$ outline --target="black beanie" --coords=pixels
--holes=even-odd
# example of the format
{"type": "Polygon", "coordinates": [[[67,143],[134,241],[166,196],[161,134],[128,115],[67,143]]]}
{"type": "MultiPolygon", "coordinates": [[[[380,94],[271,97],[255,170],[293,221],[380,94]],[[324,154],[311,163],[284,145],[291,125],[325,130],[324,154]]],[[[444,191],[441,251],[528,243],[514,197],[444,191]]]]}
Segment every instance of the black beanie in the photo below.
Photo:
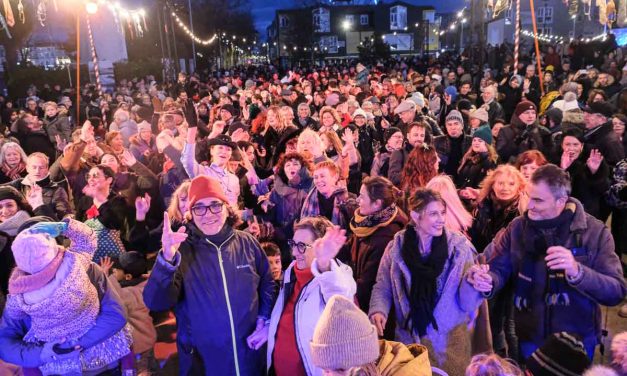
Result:
{"type": "Polygon", "coordinates": [[[8,199],[12,199],[16,202],[20,210],[25,210],[29,211],[30,206],[26,200],[22,193],[15,188],[10,186],[0,186],[0,201],[8,199]]]}
{"type": "Polygon", "coordinates": [[[565,332],[551,334],[543,345],[539,348],[528,358],[526,362],[528,370],[535,376],[558,376],[581,375],[591,364],[584,347],[581,341],[573,335],[565,332]]]}

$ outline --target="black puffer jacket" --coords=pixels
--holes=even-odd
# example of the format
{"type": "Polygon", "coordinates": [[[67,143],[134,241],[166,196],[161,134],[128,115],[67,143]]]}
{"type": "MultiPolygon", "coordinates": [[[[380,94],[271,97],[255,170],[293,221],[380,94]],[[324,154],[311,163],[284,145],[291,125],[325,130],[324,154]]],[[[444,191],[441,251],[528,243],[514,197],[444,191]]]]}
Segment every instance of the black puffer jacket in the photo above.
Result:
{"type": "Polygon", "coordinates": [[[496,162],[490,159],[488,153],[481,153],[469,158],[468,158],[460,168],[457,176],[455,179],[455,184],[458,189],[461,189],[469,187],[474,188],[478,188],[480,183],[486,176],[488,172],[496,167],[496,162]]]}
{"type": "Polygon", "coordinates": [[[501,161],[507,163],[514,163],[519,154],[529,150],[539,150],[545,155],[550,155],[553,146],[553,142],[551,132],[545,127],[539,125],[537,121],[527,127],[516,115],[513,115],[510,124],[502,128],[497,138],[496,145],[497,152],[501,161]]]}

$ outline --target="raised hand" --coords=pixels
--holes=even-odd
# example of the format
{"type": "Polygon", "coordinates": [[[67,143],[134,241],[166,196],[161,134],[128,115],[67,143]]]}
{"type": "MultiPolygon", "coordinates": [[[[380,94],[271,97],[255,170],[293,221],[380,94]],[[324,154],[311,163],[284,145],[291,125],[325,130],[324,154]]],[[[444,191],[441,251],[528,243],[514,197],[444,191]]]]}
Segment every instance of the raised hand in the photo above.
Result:
{"type": "Polygon", "coordinates": [[[144,197],[142,197],[138,196],[135,201],[136,215],[136,220],[139,221],[144,221],[147,213],[149,211],[151,203],[151,196],[147,193],[145,193],[144,197]]]}
{"type": "Polygon", "coordinates": [[[256,216],[252,216],[252,219],[248,219],[247,222],[248,226],[246,230],[250,233],[257,238],[259,238],[261,234],[261,229],[260,225],[257,221],[257,220],[256,216]]]}
{"type": "Polygon", "coordinates": [[[109,256],[104,256],[100,261],[100,266],[103,272],[108,276],[111,269],[113,265],[113,262],[109,256]]]}
{"type": "Polygon", "coordinates": [[[246,131],[243,130],[245,129],[239,128],[238,128],[231,134],[231,138],[233,142],[244,141],[248,138],[248,135],[246,131]]]}
{"type": "Polygon", "coordinates": [[[62,151],[64,150],[67,145],[67,141],[66,141],[59,136],[61,135],[55,135],[55,141],[57,149],[57,150],[62,151]]]}
{"type": "Polygon", "coordinates": [[[317,262],[318,267],[320,271],[326,271],[330,270],[330,263],[332,259],[336,257],[342,247],[347,241],[346,232],[338,226],[334,226],[329,228],[323,237],[316,240],[312,245],[317,262]]]}
{"type": "Polygon", "coordinates": [[[560,166],[563,170],[567,170],[576,159],[576,156],[574,159],[569,152],[564,151],[562,154],[560,162],[560,166]]]}
{"type": "Polygon", "coordinates": [[[347,145],[354,145],[355,135],[353,131],[349,128],[345,128],[345,129],[342,135],[342,139],[345,143],[347,145]]]}
{"type": "Polygon", "coordinates": [[[87,142],[94,140],[94,128],[90,121],[88,119],[83,125],[81,129],[80,138],[82,141],[87,142]]]}
{"type": "Polygon", "coordinates": [[[32,208],[33,210],[43,205],[43,196],[42,189],[39,185],[35,184],[32,184],[28,192],[26,197],[28,202],[32,208]]]}
{"type": "Polygon", "coordinates": [[[187,237],[186,230],[184,226],[180,227],[176,232],[172,230],[169,216],[167,212],[164,212],[163,231],[162,237],[163,257],[168,261],[172,261],[181,243],[185,241],[187,237]]]}
{"type": "Polygon", "coordinates": [[[248,158],[245,152],[239,147],[238,146],[238,150],[240,154],[242,160],[241,162],[243,167],[248,171],[254,171],[254,167],[248,158]]]}
{"type": "Polygon", "coordinates": [[[137,163],[137,159],[135,157],[129,150],[125,149],[121,155],[120,154],[120,159],[121,163],[130,168],[131,167],[137,163]]]}
{"type": "Polygon", "coordinates": [[[598,170],[603,160],[603,156],[602,155],[598,149],[592,149],[590,153],[590,155],[586,163],[590,171],[594,176],[598,170]]]}

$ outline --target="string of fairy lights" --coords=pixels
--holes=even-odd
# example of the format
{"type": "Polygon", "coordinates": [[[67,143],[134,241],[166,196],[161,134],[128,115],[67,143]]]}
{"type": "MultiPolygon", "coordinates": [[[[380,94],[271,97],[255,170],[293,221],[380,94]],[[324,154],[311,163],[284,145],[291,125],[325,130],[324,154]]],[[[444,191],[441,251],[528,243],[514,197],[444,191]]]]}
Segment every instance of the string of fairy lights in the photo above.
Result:
{"type": "MultiPolygon", "coordinates": [[[[560,43],[568,41],[565,37],[557,35],[550,34],[546,34],[539,33],[537,36],[537,39],[544,42],[553,43],[560,43]]],[[[604,32],[592,37],[585,37],[578,38],[578,42],[587,43],[602,40],[600,41],[605,41],[607,38],[607,34],[604,32]]],[[[533,31],[526,30],[522,30],[521,33],[522,35],[527,37],[532,38],[536,37],[536,34],[533,33],[533,31]]],[[[573,41],[575,39],[570,37],[569,41],[573,41]]]]}

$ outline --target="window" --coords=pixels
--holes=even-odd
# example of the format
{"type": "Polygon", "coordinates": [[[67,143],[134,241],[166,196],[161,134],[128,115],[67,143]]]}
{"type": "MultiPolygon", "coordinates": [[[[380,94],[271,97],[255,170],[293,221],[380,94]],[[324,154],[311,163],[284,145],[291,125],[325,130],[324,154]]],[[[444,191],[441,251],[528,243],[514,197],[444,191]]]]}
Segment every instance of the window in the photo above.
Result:
{"type": "Polygon", "coordinates": [[[289,23],[288,17],[281,15],[279,17],[279,25],[281,28],[285,28],[288,27],[289,23]]]}
{"type": "Polygon", "coordinates": [[[369,23],[369,15],[367,14],[363,14],[361,15],[360,16],[360,25],[368,25],[369,23]]]}
{"type": "Polygon", "coordinates": [[[538,27],[538,34],[545,35],[552,35],[552,27],[538,27]]]}
{"type": "Polygon", "coordinates": [[[537,23],[542,24],[552,24],[553,22],[553,7],[539,7],[537,11],[537,23]]]}
{"type": "Polygon", "coordinates": [[[390,30],[404,30],[407,26],[407,8],[404,6],[398,5],[390,8],[390,30]]]}
{"type": "Polygon", "coordinates": [[[312,11],[313,25],[314,32],[321,33],[330,32],[330,11],[325,8],[317,8],[312,11]]]}
{"type": "Polygon", "coordinates": [[[349,23],[350,25],[354,25],[355,23],[355,15],[346,15],[345,17],[345,21],[349,23]]]}

